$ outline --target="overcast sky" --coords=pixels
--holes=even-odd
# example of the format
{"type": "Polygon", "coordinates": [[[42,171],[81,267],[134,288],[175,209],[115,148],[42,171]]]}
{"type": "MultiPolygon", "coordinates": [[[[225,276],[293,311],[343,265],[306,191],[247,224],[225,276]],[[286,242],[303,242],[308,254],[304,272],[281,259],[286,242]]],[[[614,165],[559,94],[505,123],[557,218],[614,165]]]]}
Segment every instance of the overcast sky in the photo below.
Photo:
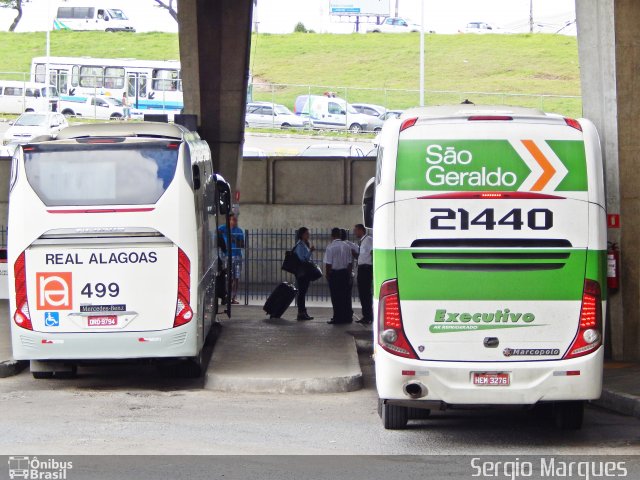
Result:
{"type": "MultiPolygon", "coordinates": [[[[439,33],[454,33],[471,21],[484,21],[509,31],[528,31],[529,4],[531,0],[399,0],[399,15],[407,17],[416,23],[420,23],[422,1],[425,5],[425,25],[439,33]]],[[[302,21],[306,26],[320,32],[351,33],[354,29],[353,23],[340,23],[338,19],[329,15],[330,0],[259,0],[255,18],[259,23],[259,32],[272,33],[290,33],[298,21],[302,21]]],[[[101,5],[124,9],[138,31],[177,31],[177,24],[166,12],[156,6],[154,0],[101,0],[101,5]]],[[[575,0],[533,0],[536,30],[551,32],[558,31],[566,22],[575,20],[575,0]]],[[[18,31],[46,30],[61,0],[32,0],[25,3],[25,14],[18,31]]],[[[0,29],[7,30],[15,14],[13,10],[0,8],[0,29]]],[[[394,10],[396,0],[388,0],[390,11],[394,10]]],[[[96,4],[95,0],[86,0],[87,5],[96,4]]],[[[576,33],[574,29],[568,29],[569,33],[576,33]]],[[[79,0],[73,3],[81,4],[79,0]]]]}

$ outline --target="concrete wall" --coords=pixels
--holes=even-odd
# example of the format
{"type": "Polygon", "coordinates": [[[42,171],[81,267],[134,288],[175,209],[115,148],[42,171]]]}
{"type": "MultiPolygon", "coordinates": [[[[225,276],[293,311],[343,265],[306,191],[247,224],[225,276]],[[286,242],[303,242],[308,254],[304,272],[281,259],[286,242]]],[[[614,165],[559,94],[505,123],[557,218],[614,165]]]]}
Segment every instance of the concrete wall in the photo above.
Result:
{"type": "Polygon", "coordinates": [[[312,228],[328,228],[334,226],[346,227],[361,222],[361,197],[364,186],[369,179],[375,175],[375,158],[339,158],[269,157],[267,158],[245,158],[243,162],[243,174],[240,185],[241,197],[240,217],[243,228],[296,228],[302,225],[312,228]]]}

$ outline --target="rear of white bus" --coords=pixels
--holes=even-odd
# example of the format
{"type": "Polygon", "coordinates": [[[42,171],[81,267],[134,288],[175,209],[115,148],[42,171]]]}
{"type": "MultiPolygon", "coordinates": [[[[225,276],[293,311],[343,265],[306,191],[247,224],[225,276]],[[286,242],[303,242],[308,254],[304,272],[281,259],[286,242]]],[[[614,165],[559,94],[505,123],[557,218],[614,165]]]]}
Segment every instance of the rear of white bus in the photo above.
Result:
{"type": "Polygon", "coordinates": [[[582,402],[600,397],[602,385],[606,238],[602,165],[598,136],[591,122],[544,116],[474,115],[449,118],[414,118],[395,123],[395,137],[388,141],[380,169],[374,228],[375,288],[378,296],[375,356],[378,392],[388,415],[406,415],[406,402],[434,401],[446,405],[510,404],[533,405],[539,402],[555,402],[565,424],[573,428],[581,421],[582,402]]]}
{"type": "Polygon", "coordinates": [[[9,244],[11,329],[14,357],[21,360],[56,361],[174,357],[197,357],[204,337],[197,305],[199,256],[193,183],[186,142],[162,139],[150,140],[100,137],[26,145],[14,159],[11,183],[9,222],[9,244]]]}

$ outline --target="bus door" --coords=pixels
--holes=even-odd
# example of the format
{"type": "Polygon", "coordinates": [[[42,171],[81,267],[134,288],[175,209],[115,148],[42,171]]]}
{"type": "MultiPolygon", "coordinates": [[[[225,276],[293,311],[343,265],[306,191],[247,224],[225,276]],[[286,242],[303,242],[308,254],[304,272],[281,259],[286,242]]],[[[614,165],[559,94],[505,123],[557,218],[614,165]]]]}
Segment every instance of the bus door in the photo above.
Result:
{"type": "Polygon", "coordinates": [[[140,109],[140,101],[147,98],[147,94],[148,74],[140,72],[127,72],[127,94],[132,104],[136,109],[140,109]]]}
{"type": "Polygon", "coordinates": [[[59,94],[68,94],[68,71],[60,69],[51,69],[50,72],[50,84],[56,87],[59,94]]]}

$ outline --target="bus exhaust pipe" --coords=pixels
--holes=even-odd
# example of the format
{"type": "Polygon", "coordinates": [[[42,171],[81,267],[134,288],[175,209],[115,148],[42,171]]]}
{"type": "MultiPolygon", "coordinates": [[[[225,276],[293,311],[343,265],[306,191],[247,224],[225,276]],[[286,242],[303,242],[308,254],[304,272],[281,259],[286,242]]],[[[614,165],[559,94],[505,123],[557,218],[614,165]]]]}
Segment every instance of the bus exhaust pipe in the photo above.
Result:
{"type": "Polygon", "coordinates": [[[403,386],[403,391],[409,398],[416,399],[425,397],[428,393],[427,387],[420,382],[416,381],[410,381],[403,386]]]}

